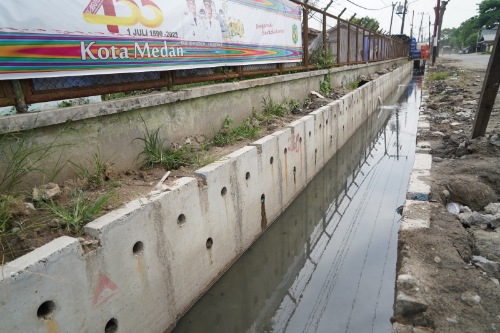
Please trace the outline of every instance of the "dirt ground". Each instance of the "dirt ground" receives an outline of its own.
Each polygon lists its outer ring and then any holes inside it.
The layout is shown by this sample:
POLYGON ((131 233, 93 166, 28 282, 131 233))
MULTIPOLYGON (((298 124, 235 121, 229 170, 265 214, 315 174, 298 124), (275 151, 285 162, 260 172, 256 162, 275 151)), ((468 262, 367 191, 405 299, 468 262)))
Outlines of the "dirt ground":
POLYGON ((421 115, 427 115, 431 130, 420 130, 417 139, 418 143, 429 142, 433 159, 430 178, 431 184, 431 215, 430 228, 400 232, 398 251, 398 275, 397 290, 408 296, 405 306, 395 311, 393 332, 500 332, 500 216, 499 212, 487 204, 500 202, 500 100, 498 96, 484 137, 469 139, 479 98, 486 67, 448 58, 440 58, 435 68, 428 69, 424 86, 428 93, 428 99, 422 106, 421 115), (438 79, 437 72, 443 73, 444 79, 438 79))

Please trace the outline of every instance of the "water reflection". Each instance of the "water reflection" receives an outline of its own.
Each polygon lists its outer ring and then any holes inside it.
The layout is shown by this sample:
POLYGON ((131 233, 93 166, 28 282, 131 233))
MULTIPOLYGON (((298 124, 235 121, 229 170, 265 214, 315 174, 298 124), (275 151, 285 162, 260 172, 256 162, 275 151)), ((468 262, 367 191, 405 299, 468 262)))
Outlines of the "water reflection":
POLYGON ((373 114, 282 215, 240 259, 179 322, 174 332, 389 332, 394 290, 397 238, 400 217, 395 209, 404 203, 406 190, 413 163, 420 94, 416 79, 408 85, 398 87, 398 97, 373 114))

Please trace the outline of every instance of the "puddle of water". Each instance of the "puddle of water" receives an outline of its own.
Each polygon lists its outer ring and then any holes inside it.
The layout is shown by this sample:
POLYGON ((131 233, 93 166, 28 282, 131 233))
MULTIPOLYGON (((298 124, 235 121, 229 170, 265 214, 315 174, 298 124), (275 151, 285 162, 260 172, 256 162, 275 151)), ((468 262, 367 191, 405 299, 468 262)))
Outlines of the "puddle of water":
POLYGON ((403 94, 385 104, 392 105, 397 102, 397 108, 383 108, 364 123, 357 132, 315 178, 282 215, 238 261, 200 300, 179 322, 173 332, 390 332, 394 292, 397 240, 400 216, 395 209, 404 203, 407 186, 413 163, 420 96, 417 80, 413 79, 408 86, 400 86, 398 92, 403 94))

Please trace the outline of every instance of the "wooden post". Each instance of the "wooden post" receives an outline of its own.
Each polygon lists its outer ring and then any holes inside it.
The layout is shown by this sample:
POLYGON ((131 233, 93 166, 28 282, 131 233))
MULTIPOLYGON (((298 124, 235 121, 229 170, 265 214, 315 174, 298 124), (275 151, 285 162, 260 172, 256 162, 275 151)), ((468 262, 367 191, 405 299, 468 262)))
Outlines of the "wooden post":
POLYGON ((500 81, 500 48, 499 46, 500 32, 498 28, 492 53, 490 56, 489 62, 484 80, 478 107, 476 113, 473 128, 472 139, 485 134, 491 113, 499 87, 500 81))

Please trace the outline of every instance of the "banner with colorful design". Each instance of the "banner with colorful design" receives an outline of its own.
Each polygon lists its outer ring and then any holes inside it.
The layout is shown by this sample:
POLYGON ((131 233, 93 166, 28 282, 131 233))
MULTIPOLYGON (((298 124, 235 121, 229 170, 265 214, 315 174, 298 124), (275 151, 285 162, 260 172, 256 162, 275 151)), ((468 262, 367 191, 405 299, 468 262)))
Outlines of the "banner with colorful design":
POLYGON ((301 7, 286 0, 56 0, 40 0, 34 1, 0 0, 0 80, 12 79, 134 72, 272 63, 295 62, 302 60, 301 7))

